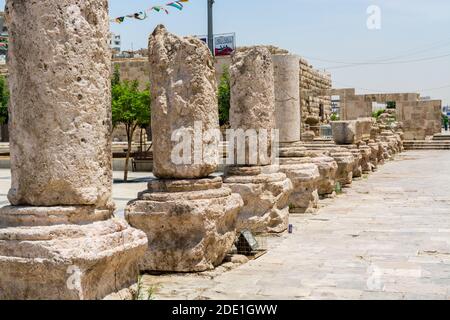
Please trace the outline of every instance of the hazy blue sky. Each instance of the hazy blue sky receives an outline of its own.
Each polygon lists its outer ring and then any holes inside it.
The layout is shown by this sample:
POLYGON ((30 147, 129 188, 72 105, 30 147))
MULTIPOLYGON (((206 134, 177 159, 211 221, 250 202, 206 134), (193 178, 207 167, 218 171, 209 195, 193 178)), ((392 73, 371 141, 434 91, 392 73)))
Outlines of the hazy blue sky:
MULTIPOLYGON (((419 91, 422 95, 445 100, 445 104, 450 104, 450 1, 445 0, 216 0, 215 9, 215 33, 236 32, 238 45, 273 44, 305 57, 318 68, 345 66, 341 68, 329 69, 336 87, 356 87, 360 93, 373 92, 410 92, 419 91), (366 11, 370 5, 378 5, 381 9, 381 30, 368 30, 366 23, 369 16, 366 11), (375 60, 379 62, 374 65, 347 65, 375 60)), ((206 0, 190 0, 182 12, 172 9, 170 15, 152 13, 149 19, 142 21, 129 20, 120 25, 112 24, 112 30, 123 37, 123 49, 146 47, 148 35, 159 22, 165 24, 170 31, 181 35, 206 34, 206 0)), ((112 17, 135 12, 156 5, 165 4, 160 0, 110 0, 110 11, 112 17)), ((0 0, 0 4, 4 5, 4 0, 0 0)))

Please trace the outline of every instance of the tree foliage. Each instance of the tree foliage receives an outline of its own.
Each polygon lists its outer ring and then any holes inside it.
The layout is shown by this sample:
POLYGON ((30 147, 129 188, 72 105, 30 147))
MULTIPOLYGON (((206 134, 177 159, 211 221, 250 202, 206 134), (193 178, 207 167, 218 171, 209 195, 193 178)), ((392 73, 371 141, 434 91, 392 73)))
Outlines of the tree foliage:
POLYGON ((444 126, 448 126, 449 124, 449 117, 447 115, 443 114, 442 115, 442 122, 444 126))
POLYGON ((127 145, 128 145, 125 163, 124 180, 128 181, 128 167, 130 158, 134 133, 137 128, 147 126, 150 122, 151 110, 150 108, 151 100, 149 84, 145 90, 139 90, 139 81, 121 81, 120 76, 120 72, 116 66, 112 80, 112 118, 113 126, 115 127, 122 123, 125 127, 127 138, 127 145))
POLYGON ((382 109, 378 110, 372 113, 372 117, 377 119, 379 118, 381 114, 385 113, 386 111, 385 109, 382 109))
POLYGON ((218 89, 218 94, 219 116, 220 126, 229 125, 230 98, 230 76, 228 67, 224 66, 218 89))
POLYGON ((0 76, 0 124, 6 124, 8 121, 8 110, 9 92, 8 85, 6 80, 4 76, 0 76))
POLYGON ((127 127, 133 128, 133 132, 138 126, 147 126, 150 122, 150 105, 151 101, 149 87, 145 90, 140 91, 138 81, 122 81, 112 87, 112 117, 113 125, 123 124, 127 127))

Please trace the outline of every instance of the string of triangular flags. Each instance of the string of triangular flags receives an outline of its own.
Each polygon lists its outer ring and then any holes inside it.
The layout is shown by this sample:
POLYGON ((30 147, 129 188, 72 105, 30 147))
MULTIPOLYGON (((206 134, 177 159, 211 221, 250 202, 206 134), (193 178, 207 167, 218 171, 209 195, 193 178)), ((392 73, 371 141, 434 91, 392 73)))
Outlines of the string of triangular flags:
POLYGON ((169 8, 174 8, 179 10, 182 11, 184 7, 183 3, 186 3, 190 1, 188 0, 179 0, 171 2, 170 2, 164 5, 157 6, 153 6, 147 9, 142 11, 111 19, 110 22, 119 23, 119 24, 124 22, 126 18, 140 20, 144 20, 148 18, 148 14, 152 12, 162 12, 168 14, 169 14, 169 8))

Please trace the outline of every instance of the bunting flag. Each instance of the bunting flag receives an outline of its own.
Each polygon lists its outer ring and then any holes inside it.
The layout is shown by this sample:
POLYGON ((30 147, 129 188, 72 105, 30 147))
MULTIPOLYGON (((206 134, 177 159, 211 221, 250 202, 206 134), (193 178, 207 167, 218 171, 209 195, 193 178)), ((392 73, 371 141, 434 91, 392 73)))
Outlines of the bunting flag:
POLYGON ((164 5, 157 6, 153 6, 143 11, 138 12, 115 18, 110 20, 110 22, 121 24, 122 23, 128 18, 129 19, 144 20, 148 18, 148 13, 151 13, 152 11, 157 12, 164 12, 169 15, 169 7, 177 9, 180 11, 182 11, 184 7, 183 3, 186 3, 190 1, 188 0, 179 0, 177 1, 170 2, 164 5))

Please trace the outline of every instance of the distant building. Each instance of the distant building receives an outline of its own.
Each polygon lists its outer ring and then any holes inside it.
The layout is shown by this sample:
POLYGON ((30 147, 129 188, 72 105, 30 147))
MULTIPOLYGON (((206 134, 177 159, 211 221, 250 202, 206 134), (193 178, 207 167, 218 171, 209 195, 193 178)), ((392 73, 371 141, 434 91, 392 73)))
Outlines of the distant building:
POLYGON ((0 12, 0 64, 5 64, 8 52, 8 39, 9 39, 8 35, 8 31, 5 20, 5 16, 4 12, 0 12))
POLYGON ((112 50, 115 54, 117 54, 121 52, 121 35, 110 33, 110 46, 112 50))
POLYGON ((450 116, 450 106, 446 105, 448 106, 443 106, 442 110, 444 114, 446 114, 450 116))

